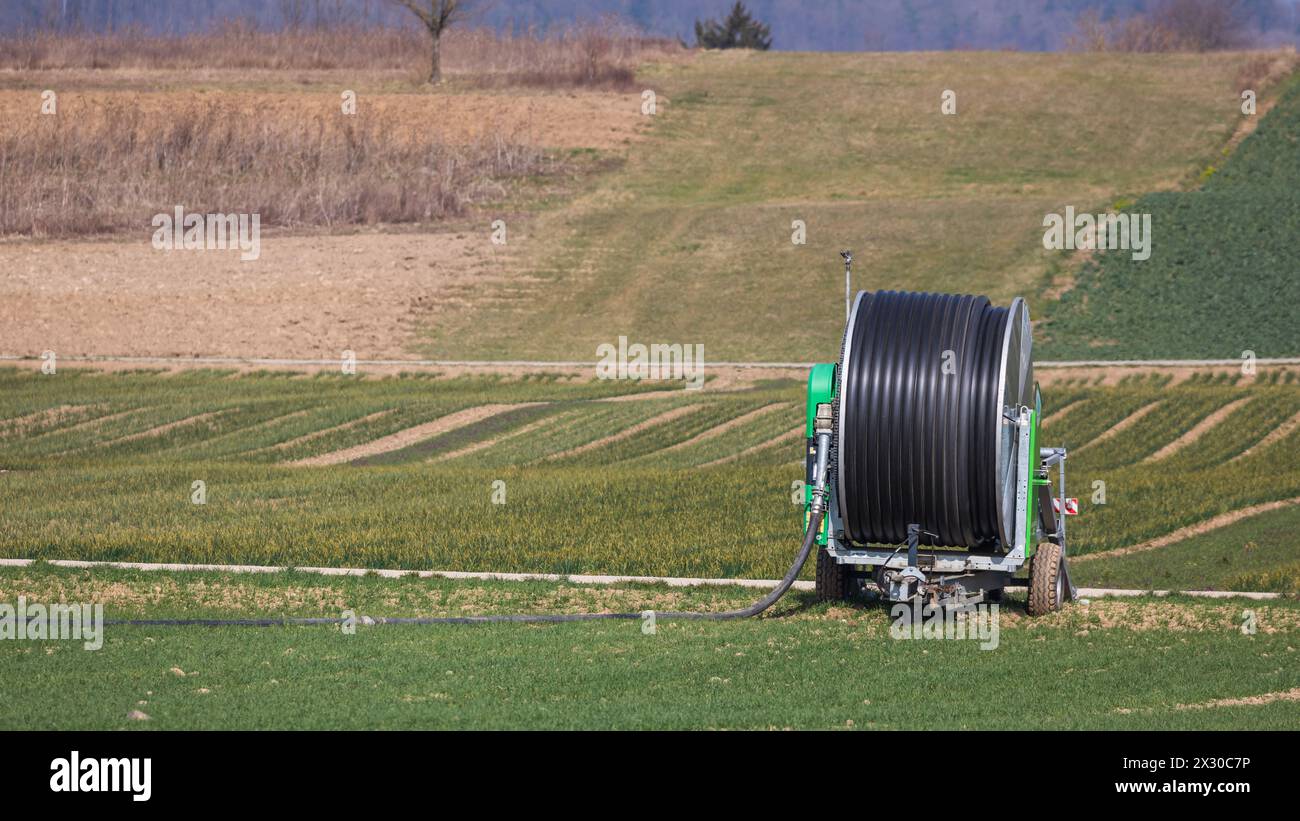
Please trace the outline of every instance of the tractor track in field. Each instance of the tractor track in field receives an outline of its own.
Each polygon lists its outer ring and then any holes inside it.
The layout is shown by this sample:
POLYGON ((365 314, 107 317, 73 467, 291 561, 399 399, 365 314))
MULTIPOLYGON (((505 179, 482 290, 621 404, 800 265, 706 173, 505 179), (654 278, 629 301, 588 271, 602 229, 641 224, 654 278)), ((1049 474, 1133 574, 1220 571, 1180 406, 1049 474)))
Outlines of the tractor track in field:
POLYGON ((290 440, 248 452, 243 455, 250 455, 270 451, 280 451, 313 441, 329 434, 347 431, 355 427, 378 419, 393 413, 393 409, 384 409, 341 424, 310 432, 290 440))
POLYGON ((1092 440, 1083 444, 1074 451, 1074 455, 1106 442, 1113 438, 1138 422, 1147 415, 1161 405, 1163 400, 1156 400, 1139 408, 1092 440))
POLYGON ((1144 463, 1156 462, 1169 457, 1189 446, 1218 425, 1234 411, 1250 402, 1253 397, 1245 397, 1232 401, 1212 412, 1177 438, 1143 460, 1144 463))
POLYGON ((1230 511, 1182 528, 1160 537, 1136 545, 1097 552, 1070 556, 1070 563, 1075 564, 1102 558, 1113 558, 1165 547, 1205 533, 1223 528, 1246 518, 1300 503, 1300 496, 1289 499, 1272 501, 1230 511))
POLYGON ((435 436, 455 430, 510 410, 536 406, 544 403, 531 402, 525 403, 475 405, 439 417, 354 446, 286 463, 290 466, 305 467, 342 464, 399 450, 435 436))
POLYGON ((1238 461, 1267 448, 1286 438, 1300 426, 1300 412, 1297 412, 1259 441, 1227 461, 1230 463, 1238 461))
POLYGON ((806 425, 800 425, 764 442, 759 443, 736 453, 725 456, 700 465, 697 467, 704 468, 730 463, 766 450, 802 436, 806 431, 806 425))
POLYGON ((1042 420, 1041 425, 1045 430, 1049 425, 1054 425, 1059 423, 1061 419, 1065 418, 1069 411, 1079 406, 1085 400, 1081 398, 1077 398, 1070 401, 1061 406, 1046 413, 1042 420))
POLYGON ((71 405, 65 404, 55 407, 19 416, 0 420, 0 436, 25 433, 43 424, 60 422, 82 416, 102 406, 93 404, 71 405))
POLYGON ((773 402, 732 418, 713 427, 705 430, 688 439, 656 451, 656 455, 672 452, 694 446, 723 434, 756 418, 767 415, 779 409, 793 407, 789 403, 773 402))
POLYGON ((534 432, 557 423, 563 413, 555 413, 509 431, 477 441, 456 450, 436 455, 425 461, 432 463, 444 462, 463 457, 534 432))
POLYGON ((237 411, 238 409, 231 408, 217 411, 206 412, 170 422, 145 430, 97 443, 95 447, 109 447, 136 441, 160 437, 174 430, 200 424, 209 420, 237 411))
POLYGON ((576 456, 626 440, 642 432, 676 420, 702 409, 704 405, 696 403, 675 407, 643 420, 608 436, 602 437, 570 449, 546 456, 542 461, 554 461, 576 456))

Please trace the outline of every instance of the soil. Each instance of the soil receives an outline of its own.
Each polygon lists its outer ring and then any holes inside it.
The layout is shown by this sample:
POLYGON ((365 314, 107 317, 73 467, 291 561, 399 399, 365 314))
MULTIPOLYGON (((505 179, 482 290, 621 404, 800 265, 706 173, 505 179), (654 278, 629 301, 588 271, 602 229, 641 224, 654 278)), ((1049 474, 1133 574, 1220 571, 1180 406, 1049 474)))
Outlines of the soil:
POLYGON ((424 234, 408 233, 262 237, 260 259, 242 262, 238 251, 158 251, 145 235, 133 241, 0 242, 0 355, 37 356, 50 349, 60 356, 147 356, 184 357, 232 355, 259 358, 308 358, 340 360, 348 349, 359 359, 406 358, 419 329, 436 323, 439 309, 494 269, 494 258, 506 255, 492 244, 488 225, 482 231, 424 234))

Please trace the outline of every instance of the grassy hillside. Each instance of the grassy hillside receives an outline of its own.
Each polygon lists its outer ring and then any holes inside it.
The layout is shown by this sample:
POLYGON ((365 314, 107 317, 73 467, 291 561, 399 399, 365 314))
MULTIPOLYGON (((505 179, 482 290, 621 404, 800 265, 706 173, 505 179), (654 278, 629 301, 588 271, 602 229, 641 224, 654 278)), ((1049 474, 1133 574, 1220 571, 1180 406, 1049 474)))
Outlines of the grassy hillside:
POLYGON ((423 351, 458 358, 530 356, 565 359, 592 358, 597 345, 623 334, 634 340, 703 343, 713 359, 760 360, 832 358, 842 329, 843 272, 836 251, 851 247, 858 257, 856 286, 983 292, 998 301, 1029 294, 1036 313, 1046 302, 1037 296, 1048 267, 1062 258, 1041 248, 1043 215, 1066 207, 1101 209, 1120 198, 1178 186, 1217 155, 1240 117, 1235 84, 1248 55, 1064 55, 955 52, 942 54, 704 54, 686 63, 652 66, 640 78, 662 100, 650 138, 632 147, 627 162, 571 206, 543 215, 519 249, 524 265, 500 284, 487 283, 465 308, 440 319, 423 351), (957 114, 939 112, 944 89, 957 92, 957 114), (806 224, 807 244, 791 244, 793 220, 806 224))
POLYGON ((1236 358, 1249 349, 1262 358, 1300 355, 1300 325, 1295 314, 1300 301, 1300 247, 1296 239, 1300 221, 1300 82, 1292 82, 1285 95, 1248 138, 1217 169, 1211 165, 1205 185, 1197 191, 1152 193, 1139 199, 1125 210, 1151 216, 1153 236, 1150 260, 1136 261, 1125 251, 1103 252, 1080 270, 1075 287, 1051 310, 1047 344, 1040 348, 1040 355, 1057 358, 1236 358))

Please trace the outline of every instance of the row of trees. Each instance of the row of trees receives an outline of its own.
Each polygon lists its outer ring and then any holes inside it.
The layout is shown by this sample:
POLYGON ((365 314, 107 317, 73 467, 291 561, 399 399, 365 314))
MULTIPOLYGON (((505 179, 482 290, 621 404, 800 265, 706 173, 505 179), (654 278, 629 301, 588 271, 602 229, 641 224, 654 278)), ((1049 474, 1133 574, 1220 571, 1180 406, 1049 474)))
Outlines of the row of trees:
MULTIPOLYGON (((1133 51, 1208 50, 1243 46, 1249 41, 1249 20, 1257 23, 1273 14, 1275 0, 1113 0, 1104 4, 1111 16, 1103 16, 1095 0, 1037 0, 1085 9, 1067 46, 1079 49, 1133 51), (1126 14, 1120 6, 1141 11, 1126 14)), ((201 20, 241 19, 248 0, 197 0, 189 4, 151 0, 7 0, 15 8, 0 24, 13 26, 15 21, 52 29, 106 31, 151 20, 155 29, 191 31, 201 27, 201 20)), ((381 0, 274 0, 274 24, 291 30, 306 26, 374 26, 417 22, 429 35, 429 83, 442 81, 441 40, 444 32, 476 10, 499 10, 504 0, 381 0)), ((769 24, 759 20, 738 0, 723 19, 694 20, 695 46, 705 48, 769 49, 773 41, 769 24)), ((949 7, 957 0, 875 0, 881 8, 901 2, 905 20, 915 27, 921 19, 919 5, 927 5, 954 25, 963 25, 949 7)), ((1007 21, 1020 19, 1021 15, 1010 8, 1000 11, 1007 21)), ((999 0, 1013 7, 1035 0, 999 0)), ((262 20, 271 2, 261 7, 262 20)))
MULTIPOLYGON (((754 18, 741 2, 737 0, 726 18, 721 21, 713 20, 695 21, 696 43, 697 47, 722 49, 741 48, 768 50, 772 42, 769 27, 754 18)), ((441 36, 447 28, 464 17, 469 8, 465 0, 390 0, 410 10, 429 33, 431 42, 431 67, 429 82, 435 84, 441 82, 441 36)))

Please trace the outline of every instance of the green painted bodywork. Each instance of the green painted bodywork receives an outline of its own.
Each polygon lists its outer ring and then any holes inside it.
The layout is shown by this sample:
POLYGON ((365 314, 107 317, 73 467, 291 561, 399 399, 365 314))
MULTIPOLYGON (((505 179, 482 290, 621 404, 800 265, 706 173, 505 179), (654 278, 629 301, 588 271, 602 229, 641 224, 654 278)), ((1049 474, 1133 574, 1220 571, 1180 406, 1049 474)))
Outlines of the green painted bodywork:
POLYGON ((837 388, 835 379, 836 369, 836 364, 815 364, 810 372, 807 394, 806 421, 806 438, 812 438, 814 434, 814 426, 817 404, 832 402, 837 388))
POLYGON ((1037 500, 1036 487, 1043 485, 1050 485, 1050 479, 1038 477, 1041 464, 1038 454, 1038 447, 1037 443, 1041 413, 1041 392, 1035 383, 1034 396, 1035 407, 1031 410, 1029 443, 1030 463, 1030 483, 1028 488, 1025 556, 1027 561, 1034 554, 1039 538, 1038 527, 1039 519, 1035 516, 1037 500))
MULTIPOLYGON (((810 372, 807 392, 805 448, 811 451, 817 405, 832 402, 837 388, 836 381, 836 364, 823 363, 814 365, 810 372)), ((806 527, 811 515, 812 487, 805 481, 804 492, 804 526, 806 527)), ((830 517, 825 515, 818 536, 818 543, 823 546, 827 544, 830 517)))

